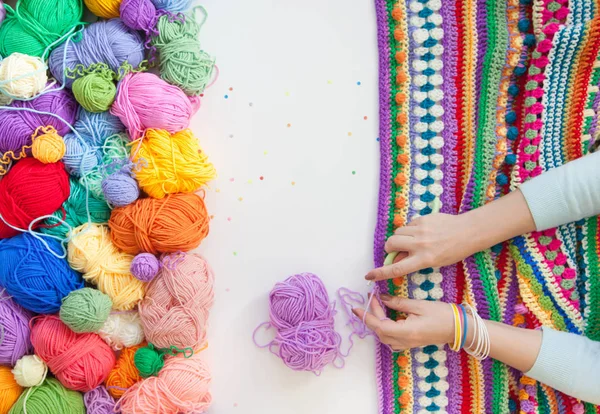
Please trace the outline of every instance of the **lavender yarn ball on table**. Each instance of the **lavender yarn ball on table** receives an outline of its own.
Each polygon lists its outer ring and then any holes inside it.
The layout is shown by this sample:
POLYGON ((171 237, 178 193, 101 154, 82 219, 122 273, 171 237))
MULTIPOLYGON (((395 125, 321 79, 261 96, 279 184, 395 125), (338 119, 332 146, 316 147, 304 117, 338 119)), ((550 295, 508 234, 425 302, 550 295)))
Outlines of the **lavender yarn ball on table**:
POLYGON ((144 282, 150 282, 155 278, 159 271, 161 266, 159 260, 155 256, 150 253, 139 253, 132 261, 130 270, 133 276, 140 280, 144 282))
POLYGON ((32 313, 19 306, 0 286, 0 365, 5 365, 14 366, 17 361, 24 355, 31 353, 32 347, 30 340, 30 333, 29 322, 32 317, 32 313))

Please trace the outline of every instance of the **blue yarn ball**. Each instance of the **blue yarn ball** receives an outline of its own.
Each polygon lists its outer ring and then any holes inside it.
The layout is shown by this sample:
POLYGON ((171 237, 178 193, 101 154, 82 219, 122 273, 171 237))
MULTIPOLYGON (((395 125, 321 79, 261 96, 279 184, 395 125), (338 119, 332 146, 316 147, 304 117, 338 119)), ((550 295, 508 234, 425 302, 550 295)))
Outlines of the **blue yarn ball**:
POLYGON ((516 123, 517 116, 515 112, 513 111, 511 111, 507 113, 505 117, 505 121, 510 124, 513 124, 515 121, 516 123))
POLYGON ((507 133, 507 138, 511 140, 515 140, 518 136, 518 134, 519 132, 517 127, 512 126, 508 128, 507 133))
POLYGON ((520 65, 516 67, 515 66, 514 72, 516 76, 521 76, 525 74, 527 70, 528 69, 524 66, 520 65))
POLYGON ((102 189, 107 202, 111 205, 117 207, 123 207, 132 203, 139 198, 139 189, 137 181, 128 174, 124 172, 116 172, 105 178, 102 182, 102 189))
POLYGON ((531 22, 527 19, 521 19, 518 23, 518 27, 521 32, 527 32, 530 28, 531 22))
POLYGON ((524 39, 523 43, 527 46, 533 47, 536 43, 536 39, 534 35, 532 34, 527 34, 524 39))
MULTIPOLYGON (((55 257, 39 239, 28 233, 23 233, 12 238, 0 240, 0 283, 18 304, 31 311, 42 314, 51 314, 59 311, 63 299, 72 291, 83 288, 84 284, 80 275, 70 268, 66 260, 55 257)), ((54 239, 44 238, 51 250, 57 253, 62 253, 60 243, 54 239)))
POLYGON ((506 175, 502 173, 500 173, 496 176, 496 180, 497 184, 501 185, 505 185, 508 184, 508 179, 506 175))
POLYGON ((509 165, 514 165, 516 162, 516 155, 514 154, 507 154, 505 158, 505 163, 509 165))
POLYGON ((192 0, 151 0, 154 5, 157 9, 161 9, 166 10, 172 12, 177 12, 184 11, 188 10, 191 6, 192 0))
POLYGON ((73 134, 67 134, 64 138, 64 142, 66 147, 66 151, 62 160, 68 173, 79 178, 89 172, 98 165, 98 158, 95 150, 89 145, 73 134))
POLYGON ((97 113, 91 113, 82 108, 80 108, 77 114, 76 121, 74 126, 75 128, 88 144, 98 147, 102 146, 106 138, 121 132, 125 132, 125 127, 117 116, 113 115, 108 111, 97 113))
POLYGON ((508 93, 512 96, 516 96, 519 92, 519 88, 517 85, 513 84, 511 85, 510 85, 508 89, 508 93))

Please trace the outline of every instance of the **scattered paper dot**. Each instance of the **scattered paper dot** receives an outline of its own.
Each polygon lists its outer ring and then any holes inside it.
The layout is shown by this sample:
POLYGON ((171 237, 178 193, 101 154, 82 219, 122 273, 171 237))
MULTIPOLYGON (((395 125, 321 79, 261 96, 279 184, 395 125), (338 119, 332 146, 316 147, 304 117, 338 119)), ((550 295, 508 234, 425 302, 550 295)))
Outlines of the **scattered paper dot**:
POLYGON ((252 180, 251 179, 247 181, 248 184, 252 184, 252 180))
POLYGON ((232 221, 232 217, 227 217, 227 219, 230 223, 232 221))
POLYGON ((328 84, 332 84, 332 80, 328 80, 327 82, 328 84))
POLYGON ((357 85, 360 86, 361 86, 361 82, 359 81, 357 81, 357 85))
POLYGON ((231 87, 230 86, 229 91, 233 91, 233 88, 231 87))
POLYGON ((251 103, 250 101, 249 106, 252 107, 253 105, 252 101, 251 103))
POLYGON ((291 127, 291 123, 288 123, 287 126, 289 129, 291 127))
POLYGON ((365 115, 363 119, 366 120, 369 118, 366 116, 365 115))
POLYGON ((238 199, 240 202, 243 201, 243 197, 239 197, 238 199))
POLYGON ((227 94, 223 96, 225 97, 223 98, 228 99, 229 96, 227 94))
POLYGON ((225 288, 226 293, 227 292, 230 292, 230 289, 229 288, 225 288))
POLYGON ((235 135, 231 134, 230 133, 229 138, 233 138, 234 136, 235 135))
POLYGON ((261 176, 259 178, 261 181, 265 179, 263 178, 265 177, 261 176))
POLYGON ((220 189, 218 188, 216 188, 215 191, 216 193, 220 193, 220 189))
POLYGON ((264 152, 265 157, 268 153, 268 151, 264 151, 264 152))
POLYGON ((349 137, 352 136, 352 132, 348 132, 348 135, 349 137))
POLYGON ((288 91, 286 91, 285 94, 286 97, 289 97, 290 96, 290 92, 288 91))
POLYGON ((376 141, 379 142, 380 140, 379 136, 378 138, 377 136, 376 141))
POLYGON ((296 184, 295 181, 292 181, 291 184, 293 186, 296 184))
POLYGON ((238 403, 234 403, 233 405, 234 407, 238 407, 238 403))
POLYGON ((214 219, 214 215, 210 215, 210 218, 211 220, 214 219))
POLYGON ((235 256, 237 256, 237 252, 234 251, 233 254, 235 256))
POLYGON ((236 180, 234 178, 229 178, 231 179, 228 181, 233 182, 236 180))
POLYGON ((353 170, 352 173, 354 176, 356 173, 356 171, 353 170))

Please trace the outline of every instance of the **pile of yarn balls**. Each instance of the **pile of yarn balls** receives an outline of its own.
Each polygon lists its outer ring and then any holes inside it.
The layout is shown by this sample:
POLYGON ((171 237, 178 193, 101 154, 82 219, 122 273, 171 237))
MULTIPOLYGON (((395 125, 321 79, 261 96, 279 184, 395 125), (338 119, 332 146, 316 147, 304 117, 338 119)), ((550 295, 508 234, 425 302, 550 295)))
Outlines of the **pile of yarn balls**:
POLYGON ((214 59, 200 47, 199 34, 202 23, 191 0, 19 0, 11 6, 0 3, 0 251, 0 414, 76 414, 205 413, 211 402, 211 376, 202 352, 207 346, 207 324, 213 300, 214 273, 204 258, 193 252, 208 234, 210 217, 205 207, 203 187, 217 175, 189 126, 192 116, 199 110, 201 95, 215 75, 214 59), (85 22, 86 8, 98 17, 95 22, 85 22))

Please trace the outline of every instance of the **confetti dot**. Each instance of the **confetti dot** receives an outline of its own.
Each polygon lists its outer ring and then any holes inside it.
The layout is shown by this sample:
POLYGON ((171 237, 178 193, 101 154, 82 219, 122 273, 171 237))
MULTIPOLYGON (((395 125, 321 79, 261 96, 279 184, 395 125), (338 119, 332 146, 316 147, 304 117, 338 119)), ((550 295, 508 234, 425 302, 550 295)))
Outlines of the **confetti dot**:
POLYGON ((243 197, 239 197, 238 199, 240 202, 243 201, 243 197))
POLYGON ((238 403, 234 403, 233 405, 234 407, 238 407, 238 403))
POLYGON ((252 107, 253 105, 252 101, 251 103, 250 101, 249 106, 252 107))
POLYGON ((376 141, 379 142, 380 140, 379 136, 378 138, 377 136, 376 141))
POLYGON ((248 184, 252 184, 252 180, 251 179, 247 181, 248 184))
POLYGON ((290 92, 288 91, 286 91, 285 94, 286 97, 289 97, 290 96, 290 92))
POLYGON ((214 215, 210 215, 210 218, 211 220, 214 219, 214 215))
POLYGON ((349 137, 352 136, 352 132, 348 132, 348 134, 347 134, 349 137))
POLYGON ((220 189, 218 188, 216 188, 215 192, 218 193, 220 193, 220 189))
POLYGON ((232 218, 231 217, 227 217, 227 219, 230 223, 232 220, 232 218))
POLYGON ((356 173, 356 171, 352 171, 352 174, 355 175, 356 173))
POLYGON ((261 181, 265 179, 263 178, 265 177, 261 176, 259 178, 261 181))
POLYGON ((226 293, 227 292, 230 292, 230 289, 229 288, 225 288, 226 293))
POLYGON ((265 157, 268 153, 268 151, 264 151, 264 152, 265 157))
POLYGON ((229 91, 233 91, 233 88, 231 87, 230 86, 229 91))
POLYGON ((357 81, 357 85, 360 86, 361 86, 361 82, 359 81, 357 81))
POLYGON ((332 80, 328 80, 327 82, 328 84, 332 84, 332 80))
POLYGON ((233 138, 234 136, 235 135, 231 134, 230 133, 229 138, 233 138))
POLYGON ((291 184, 293 186, 296 184, 295 181, 292 181, 291 184))
POLYGON ((229 96, 227 94, 223 96, 225 97, 223 98, 228 99, 229 96))
POLYGON ((366 120, 369 118, 366 116, 365 115, 363 119, 366 120))
POLYGON ((230 178, 230 182, 234 182, 236 180, 234 178, 230 178))
POLYGON ((235 256, 237 256, 237 252, 234 251, 233 254, 235 256))
POLYGON ((287 126, 289 129, 291 127, 291 123, 288 123, 287 126))

